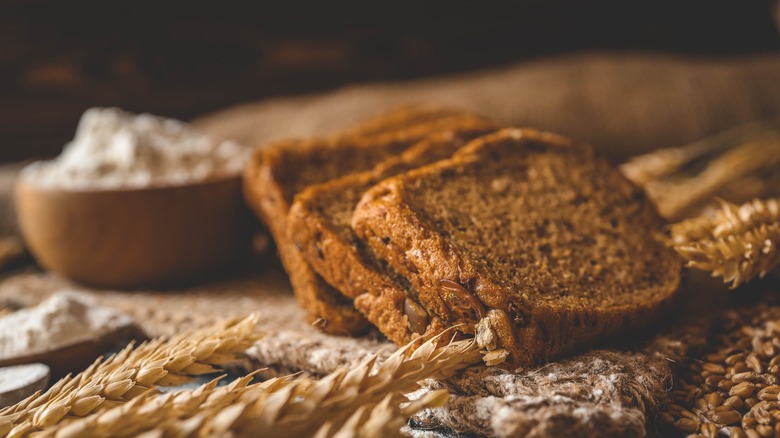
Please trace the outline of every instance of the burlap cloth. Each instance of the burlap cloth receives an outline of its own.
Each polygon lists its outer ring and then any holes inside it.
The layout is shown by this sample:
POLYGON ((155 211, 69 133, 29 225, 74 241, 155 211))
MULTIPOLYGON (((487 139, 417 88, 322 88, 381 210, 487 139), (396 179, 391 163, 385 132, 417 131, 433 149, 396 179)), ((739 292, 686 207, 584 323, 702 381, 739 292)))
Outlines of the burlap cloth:
MULTIPOLYGON (((475 74, 407 83, 357 86, 322 95, 280 99, 237 107, 195 121, 201 128, 213 134, 255 144, 275 138, 310 135, 339 129, 356 121, 402 103, 429 102, 457 105, 518 124, 554 130, 588 141, 615 160, 659 147, 678 145, 749 120, 780 112, 780 57, 772 56, 714 60, 688 60, 675 57, 595 54, 553 58, 475 74)), ((672 366, 690 352, 705 345, 712 318, 733 303, 723 286, 700 275, 690 275, 676 312, 647 334, 608 341, 594 349, 538 368, 508 373, 479 366, 448 382, 428 382, 429 387, 447 386, 454 395, 446 407, 422 412, 412 421, 412 430, 419 435, 462 433, 472 435, 529 436, 642 436, 666 433, 655 421, 656 410, 672 386, 672 366)), ((259 310, 261 330, 268 335, 249 351, 250 367, 269 367, 270 372, 308 371, 319 375, 373 354, 394 349, 375 332, 361 339, 327 336, 307 326, 291 294, 286 277, 272 254, 259 255, 252 268, 231 278, 178 291, 144 291, 124 292, 87 289, 32 266, 5 273, 0 286, 0 300, 32 305, 60 289, 76 289, 132 315, 148 336, 169 335, 181 329, 259 310)), ((9 207, 11 188, 18 166, 0 167, 0 236, 16 233, 9 207)))

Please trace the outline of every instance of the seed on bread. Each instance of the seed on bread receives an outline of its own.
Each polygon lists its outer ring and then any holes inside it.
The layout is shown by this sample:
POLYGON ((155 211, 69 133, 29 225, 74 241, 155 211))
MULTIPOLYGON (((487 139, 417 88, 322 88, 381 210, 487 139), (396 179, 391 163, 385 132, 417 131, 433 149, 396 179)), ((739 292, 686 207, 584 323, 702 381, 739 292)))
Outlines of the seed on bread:
POLYGON ((464 287, 455 281, 447 279, 440 279, 439 297, 446 304, 450 311, 450 322, 474 320, 480 319, 484 317, 486 313, 484 307, 480 301, 464 287))
POLYGON ((494 366, 503 363, 509 355, 509 351, 506 349, 500 348, 488 352, 488 353, 483 356, 484 363, 488 366, 494 366))
POLYGON ((414 333, 423 334, 428 325, 429 316, 425 309, 408 297, 404 299, 404 313, 406 316, 410 330, 414 333))

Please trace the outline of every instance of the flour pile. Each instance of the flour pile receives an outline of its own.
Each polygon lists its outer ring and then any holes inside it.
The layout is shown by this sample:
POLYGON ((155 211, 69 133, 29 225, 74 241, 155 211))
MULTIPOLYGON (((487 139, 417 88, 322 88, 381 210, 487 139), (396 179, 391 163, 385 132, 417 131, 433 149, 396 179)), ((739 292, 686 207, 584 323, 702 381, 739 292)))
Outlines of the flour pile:
POLYGON ((80 120, 75 137, 64 149, 61 155, 52 161, 33 163, 25 169, 23 175, 27 180, 44 187, 72 189, 118 189, 181 185, 225 178, 240 174, 248 158, 251 149, 230 141, 216 142, 209 137, 199 133, 183 122, 145 114, 136 115, 114 108, 93 108, 86 111, 80 120))

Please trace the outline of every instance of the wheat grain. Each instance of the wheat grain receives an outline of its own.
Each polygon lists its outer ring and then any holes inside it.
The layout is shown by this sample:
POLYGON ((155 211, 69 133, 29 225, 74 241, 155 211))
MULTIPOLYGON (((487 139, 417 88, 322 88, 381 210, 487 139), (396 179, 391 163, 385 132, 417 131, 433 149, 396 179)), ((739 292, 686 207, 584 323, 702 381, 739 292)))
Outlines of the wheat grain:
POLYGON ((671 402, 659 416, 660 420, 670 424, 687 433, 699 433, 704 436, 715 436, 719 433, 727 433, 731 436, 775 436, 780 427, 780 348, 780 307, 769 307, 762 305, 752 310, 729 312, 719 326, 724 330, 713 339, 713 351, 709 354, 702 354, 698 359, 681 361, 681 367, 674 372, 675 387, 670 393, 671 402))
POLYGON ((761 200, 755 199, 750 202, 744 204, 738 207, 722 201, 722 208, 719 222, 712 232, 714 237, 721 237, 742 232, 763 225, 770 225, 780 223, 780 199, 775 199, 761 200))
POLYGON ((9 436, 22 436, 49 428, 66 419, 87 415, 119 405, 154 390, 158 386, 172 386, 192 381, 194 376, 214 371, 212 366, 226 363, 248 348, 257 340, 258 336, 254 331, 258 316, 252 315, 241 320, 232 320, 194 331, 183 332, 169 339, 156 339, 136 347, 132 344, 103 362, 99 359, 79 375, 63 378, 45 393, 34 395, 0 412, 0 431, 7 429, 9 436))
POLYGON ((771 225, 780 222, 780 199, 771 199, 763 200, 755 199, 739 206, 720 200, 720 208, 711 215, 702 215, 698 217, 686 220, 672 226, 675 243, 680 244, 694 242, 712 237, 718 238, 739 233, 764 225, 771 225))
POLYGON ((755 200, 739 206, 721 201, 721 207, 712 217, 704 216, 691 219, 672 225, 672 244, 678 253, 688 261, 688 266, 712 272, 714 276, 720 276, 734 288, 757 276, 763 277, 769 271, 780 265, 780 202, 777 198, 767 200, 755 200))

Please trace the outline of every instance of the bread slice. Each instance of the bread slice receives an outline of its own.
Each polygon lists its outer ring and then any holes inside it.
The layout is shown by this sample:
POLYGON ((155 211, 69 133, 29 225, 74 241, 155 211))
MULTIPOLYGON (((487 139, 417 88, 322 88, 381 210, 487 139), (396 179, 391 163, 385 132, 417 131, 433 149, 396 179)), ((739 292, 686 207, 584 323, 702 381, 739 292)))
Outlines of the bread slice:
POLYGON ((299 249, 311 267, 328 283, 345 295, 353 299, 356 307, 383 333, 391 340, 399 344, 409 343, 414 333, 429 335, 439 333, 444 328, 438 321, 430 319, 424 309, 404 292, 410 285, 385 264, 381 263, 356 237, 350 226, 352 211, 365 191, 384 178, 449 157, 469 140, 496 130, 500 127, 492 122, 476 121, 433 134, 398 156, 390 158, 370 171, 347 176, 308 188, 296 196, 288 217, 288 237, 299 249))
POLYGON ((540 363, 609 335, 652 322, 678 289, 682 262, 664 243, 663 222, 643 193, 606 162, 595 158, 590 148, 553 134, 529 130, 507 129, 475 140, 451 158, 382 181, 365 194, 353 213, 352 226, 359 237, 411 283, 414 299, 447 325, 465 323, 464 331, 473 334, 478 326, 498 336, 498 346, 507 350, 511 366, 525 366, 540 363))
POLYGON ((372 129, 373 135, 345 135, 306 140, 288 140, 257 149, 251 158, 244 175, 244 186, 247 203, 266 225, 274 238, 281 261, 289 276, 296 298, 306 313, 308 321, 326 332, 336 334, 360 334, 370 326, 363 316, 355 309, 350 300, 328 285, 310 268, 292 242, 287 239, 287 215, 294 196, 310 185, 320 183, 355 172, 365 171, 391 156, 401 152, 434 130, 458 125, 476 117, 460 113, 454 116, 446 112, 440 117, 423 117, 423 121, 418 123, 412 118, 398 125, 396 117, 387 122, 388 131, 384 132, 375 125, 372 129))

